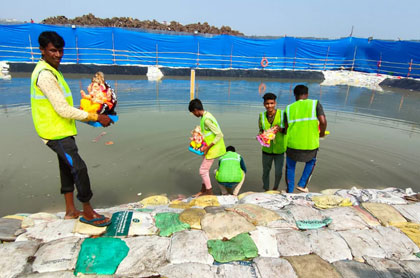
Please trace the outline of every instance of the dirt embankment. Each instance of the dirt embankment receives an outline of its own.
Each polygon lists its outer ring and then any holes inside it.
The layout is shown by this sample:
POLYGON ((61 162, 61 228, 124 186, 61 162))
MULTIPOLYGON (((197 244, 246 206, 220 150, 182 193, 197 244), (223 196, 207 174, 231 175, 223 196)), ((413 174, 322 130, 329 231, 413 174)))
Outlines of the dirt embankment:
POLYGON ((141 20, 128 17, 99 18, 90 13, 90 14, 79 17, 75 17, 74 19, 69 19, 64 16, 57 16, 44 19, 41 23, 53 25, 67 25, 92 26, 115 27, 120 27, 137 28, 151 30, 182 32, 192 33, 215 34, 242 35, 244 34, 232 29, 228 26, 223 26, 220 28, 210 25, 206 22, 202 23, 198 22, 198 23, 183 25, 175 21, 161 23, 155 20, 141 20))

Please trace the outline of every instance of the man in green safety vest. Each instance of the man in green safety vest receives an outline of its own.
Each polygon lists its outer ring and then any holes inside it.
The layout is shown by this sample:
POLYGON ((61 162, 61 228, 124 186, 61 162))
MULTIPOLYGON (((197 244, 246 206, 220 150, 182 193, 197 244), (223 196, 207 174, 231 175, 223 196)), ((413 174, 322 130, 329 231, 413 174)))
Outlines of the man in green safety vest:
POLYGON ((269 178, 272 165, 274 160, 275 170, 275 178, 273 190, 277 190, 282 177, 283 166, 284 162, 284 154, 286 150, 287 138, 283 133, 284 129, 283 114, 281 110, 276 108, 277 103, 276 100, 277 96, 272 93, 267 93, 263 96, 264 102, 265 112, 261 112, 258 119, 259 131, 260 134, 269 129, 274 128, 276 132, 275 138, 270 143, 270 147, 262 147, 262 156, 263 176, 262 174, 263 188, 265 191, 269 191, 269 178))
POLYGON ((226 154, 219 158, 219 167, 216 172, 215 177, 219 184, 223 196, 224 195, 231 194, 237 196, 243 184, 245 179, 246 167, 245 163, 242 157, 238 154, 233 146, 228 146, 226 149, 226 154), (236 188, 233 190, 234 186, 236 188))
POLYGON ((207 111, 205 111, 201 102, 199 99, 192 99, 189 104, 189 110, 193 115, 197 117, 201 117, 200 125, 203 135, 206 146, 202 149, 204 156, 199 172, 202 179, 202 186, 200 192, 199 192, 193 196, 197 197, 201 195, 213 195, 212 187, 209 172, 215 158, 218 158, 226 153, 225 146, 223 138, 223 134, 217 121, 213 115, 207 111))
POLYGON ((304 162, 306 163, 301 177, 296 187, 299 191, 308 192, 308 184, 312 175, 315 166, 317 153, 319 146, 319 138, 324 137, 327 125, 326 118, 321 104, 316 100, 308 99, 308 87, 301 85, 297 85, 294 89, 294 93, 296 101, 286 107, 285 116, 285 126, 288 138, 286 155, 286 171, 287 193, 293 193, 295 184, 295 172, 296 162, 304 162))
POLYGON ((69 87, 58 68, 61 62, 65 43, 62 37, 53 31, 45 31, 40 34, 38 40, 42 57, 33 71, 31 79, 31 100, 32 116, 35 128, 38 134, 47 146, 57 153, 59 164, 61 184, 61 192, 64 196, 66 207, 65 219, 74 219, 82 216, 79 221, 96 226, 106 226, 111 223, 110 219, 95 212, 89 202, 93 195, 90 186, 90 182, 86 165, 79 155, 74 136, 77 135, 75 120, 88 121, 97 121, 105 127, 110 125, 112 121, 108 116, 89 113, 73 107, 73 98, 69 87), (73 198, 73 192, 76 186, 78 192, 77 197, 83 204, 83 213, 76 209, 73 198))

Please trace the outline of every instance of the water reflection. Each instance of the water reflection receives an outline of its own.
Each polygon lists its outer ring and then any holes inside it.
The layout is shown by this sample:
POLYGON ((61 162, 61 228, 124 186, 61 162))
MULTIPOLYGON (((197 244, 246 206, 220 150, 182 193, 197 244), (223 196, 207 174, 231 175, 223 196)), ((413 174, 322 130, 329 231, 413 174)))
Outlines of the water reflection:
MULTIPOLYGON (((278 97, 279 108, 283 108, 293 101, 293 87, 298 84, 306 84, 309 88, 311 98, 319 99, 326 111, 330 135, 322 141, 317 166, 310 186, 311 190, 317 191, 327 188, 372 187, 411 187, 420 192, 420 185, 417 181, 420 162, 420 97, 416 92, 398 91, 377 92, 368 89, 345 86, 322 87, 317 83, 292 80, 288 82, 269 79, 226 79, 198 78, 195 88, 195 95, 204 101, 205 108, 217 117, 228 144, 233 144, 244 157, 249 171, 243 190, 261 191, 261 150, 256 140, 258 113, 264 110, 261 97, 264 92, 274 92, 278 97)), ((187 112, 190 86, 188 78, 167 78, 158 82, 149 82, 144 77, 138 78, 107 76, 108 81, 118 94, 118 112, 121 118, 118 123, 105 130, 107 134, 96 143, 91 142, 104 130, 78 123, 77 143, 88 166, 94 192, 94 203, 99 206, 109 206, 138 200, 137 193, 142 192, 144 196, 156 193, 191 194, 200 189, 198 170, 201 161, 199 157, 187 151, 189 132, 199 121, 187 112), (113 146, 105 146, 105 141, 114 141, 113 146)), ((62 197, 59 193, 58 167, 55 155, 45 147, 35 133, 31 119, 29 91, 30 78, 26 76, 0 82, 0 119, 2 126, 2 140, 0 154, 0 215, 18 212, 32 212, 55 209, 62 210, 62 197)), ((91 76, 67 76, 76 104, 80 101, 79 90, 88 87, 91 76)), ((286 186, 283 179, 280 186, 286 186)))

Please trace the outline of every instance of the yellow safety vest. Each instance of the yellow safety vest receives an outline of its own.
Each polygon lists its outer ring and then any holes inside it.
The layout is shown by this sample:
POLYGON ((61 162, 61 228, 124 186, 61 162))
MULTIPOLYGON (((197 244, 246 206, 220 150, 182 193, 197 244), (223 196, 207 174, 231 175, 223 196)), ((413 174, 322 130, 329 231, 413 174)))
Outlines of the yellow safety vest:
POLYGON ((244 174, 241 168, 240 161, 241 163, 241 157, 238 153, 229 151, 220 158, 219 157, 220 164, 219 168, 216 173, 215 177, 218 182, 240 182, 242 179, 244 174))
MULTIPOLYGON (((205 143, 209 145, 212 143, 216 136, 211 130, 206 127, 204 123, 206 119, 207 119, 211 120, 220 130, 220 127, 216 120, 212 114, 206 111, 202 117, 200 123, 201 130, 203 134, 205 143)), ((221 156, 225 154, 226 153, 225 146, 223 138, 221 138, 216 144, 209 149, 205 157, 207 159, 213 159, 221 156)))
POLYGON ((289 148, 301 150, 316 150, 319 146, 319 138, 318 119, 316 113, 317 100, 305 99, 307 100, 299 100, 287 106, 286 111, 288 126, 287 132, 288 136, 288 143, 287 145, 289 148))
MULTIPOLYGON (((287 147, 287 136, 282 133, 278 132, 279 133, 276 133, 275 139, 270 142, 270 147, 262 147, 262 150, 267 153, 280 154, 284 153, 286 151, 287 147)), ((276 112, 274 119, 272 124, 269 123, 266 116, 266 112, 261 112, 260 117, 261 122, 261 126, 263 130, 267 130, 276 125, 280 126, 282 129, 284 126, 283 112, 279 109, 277 109, 276 112)))
POLYGON ((73 106, 73 100, 70 88, 69 87, 60 72, 43 60, 40 60, 37 64, 31 76, 31 100, 32 116, 35 128, 40 137, 49 140, 55 140, 64 138, 69 136, 73 136, 77 134, 75 120, 64 118, 57 114, 50 102, 37 85, 38 77, 41 71, 48 70, 52 72, 57 79, 58 83, 62 89, 65 98, 69 105, 73 106))

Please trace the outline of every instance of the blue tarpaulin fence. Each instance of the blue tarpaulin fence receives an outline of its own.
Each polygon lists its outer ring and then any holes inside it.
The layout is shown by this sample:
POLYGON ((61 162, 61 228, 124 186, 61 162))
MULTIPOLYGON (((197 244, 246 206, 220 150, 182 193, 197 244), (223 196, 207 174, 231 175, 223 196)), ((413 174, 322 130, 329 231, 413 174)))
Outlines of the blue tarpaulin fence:
POLYGON ((176 34, 160 34, 114 27, 84 27, 56 26, 37 24, 23 24, 19 25, 0 25, 0 61, 19 62, 36 62, 40 56, 38 37, 41 32, 47 30, 55 31, 63 37, 66 43, 63 63, 148 66, 153 65, 169 67, 226 69, 258 69, 281 70, 332 70, 345 69, 371 73, 388 74, 398 76, 420 78, 420 42, 406 41, 390 41, 366 39, 351 37, 334 40, 316 40, 287 37, 275 39, 262 39, 239 37, 224 35, 211 36, 176 34))

